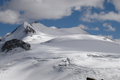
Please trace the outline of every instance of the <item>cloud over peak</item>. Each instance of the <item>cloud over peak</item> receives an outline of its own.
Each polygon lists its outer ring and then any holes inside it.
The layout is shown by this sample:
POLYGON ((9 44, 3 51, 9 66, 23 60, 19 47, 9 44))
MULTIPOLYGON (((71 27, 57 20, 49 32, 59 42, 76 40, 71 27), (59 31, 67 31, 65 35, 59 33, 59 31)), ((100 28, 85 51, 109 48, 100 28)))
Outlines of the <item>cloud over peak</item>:
POLYGON ((15 24, 16 23, 20 21, 19 17, 20 15, 18 12, 10 10, 6 10, 4 11, 0 11, 0 22, 5 23, 15 24))
MULTIPOLYGON (((14 19, 11 17, 8 18, 12 20, 11 21, 6 18, 2 21, 2 20, 1 18, 1 22, 8 23, 12 23, 12 24, 17 22, 24 21, 38 20, 47 19, 60 19, 64 17, 65 16, 70 16, 72 14, 72 10, 81 10, 81 7, 85 6, 90 7, 100 8, 103 9, 103 4, 104 0, 11 0, 6 2, 5 1, 4 6, 0 7, 5 11, 0 11, 2 13, 8 12, 6 11, 8 10, 12 11, 11 15, 17 15, 14 18, 14 19), (22 14, 19 12, 23 12, 22 14), (14 21, 15 19, 16 21, 16 22, 14 21)), ((0 14, 0 16, 5 16, 7 15, 0 14)))

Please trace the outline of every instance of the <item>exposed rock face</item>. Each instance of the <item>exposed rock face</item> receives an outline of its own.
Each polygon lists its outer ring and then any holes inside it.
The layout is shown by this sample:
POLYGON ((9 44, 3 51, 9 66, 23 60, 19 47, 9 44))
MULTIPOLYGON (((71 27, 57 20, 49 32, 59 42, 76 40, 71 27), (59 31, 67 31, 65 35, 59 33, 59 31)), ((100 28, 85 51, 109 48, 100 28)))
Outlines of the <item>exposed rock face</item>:
POLYGON ((36 22, 32 22, 35 23, 40 23, 38 21, 34 21, 36 22))
POLYGON ((2 40, 2 38, 0 38, 0 43, 2 40))
POLYGON ((35 30, 28 26, 27 26, 25 30, 25 31, 27 34, 30 33, 35 33, 36 31, 35 30))
POLYGON ((95 80, 97 79, 87 77, 86 80, 95 80))
POLYGON ((3 45, 2 50, 3 51, 7 50, 7 52, 15 48, 20 47, 26 50, 30 50, 30 46, 31 47, 29 43, 26 43, 20 40, 14 39, 8 41, 3 45))

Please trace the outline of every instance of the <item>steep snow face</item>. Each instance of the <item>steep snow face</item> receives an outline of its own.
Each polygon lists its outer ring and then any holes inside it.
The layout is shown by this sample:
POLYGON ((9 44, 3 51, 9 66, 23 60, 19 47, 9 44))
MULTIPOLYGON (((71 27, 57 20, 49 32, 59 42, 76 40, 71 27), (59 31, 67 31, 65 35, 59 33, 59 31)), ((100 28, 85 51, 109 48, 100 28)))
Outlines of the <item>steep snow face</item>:
POLYGON ((31 25, 29 23, 25 22, 24 23, 15 29, 12 33, 7 36, 6 36, 1 40, 6 41, 13 39, 20 39, 20 40, 25 37, 34 33, 35 33, 35 31, 31 25), (30 31, 31 31, 31 32, 30 33, 30 31))

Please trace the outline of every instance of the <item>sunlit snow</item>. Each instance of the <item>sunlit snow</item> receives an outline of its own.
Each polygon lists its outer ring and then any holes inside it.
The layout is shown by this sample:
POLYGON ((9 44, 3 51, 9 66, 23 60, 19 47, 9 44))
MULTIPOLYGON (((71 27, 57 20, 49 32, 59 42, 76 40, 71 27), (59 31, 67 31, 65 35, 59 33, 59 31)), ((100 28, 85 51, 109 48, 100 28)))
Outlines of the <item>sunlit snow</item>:
POLYGON ((99 36, 91 35, 86 32, 79 27, 69 28, 61 28, 63 29, 55 28, 49 28, 39 23, 34 23, 30 25, 30 24, 26 22, 22 25, 15 31, 8 36, 3 38, 1 43, 0 41, 0 48, 2 47, 5 42, 5 41, 10 40, 15 38, 18 39, 22 40, 31 44, 31 50, 27 51, 24 50, 20 48, 16 48, 6 53, 1 51, 0 54, 0 80, 86 80, 86 77, 89 77, 94 78, 98 80, 102 79, 107 80, 120 80, 120 44, 117 43, 105 37, 99 36), (35 33, 25 34, 24 31, 26 27, 26 26, 30 26, 32 28, 37 32, 35 33))

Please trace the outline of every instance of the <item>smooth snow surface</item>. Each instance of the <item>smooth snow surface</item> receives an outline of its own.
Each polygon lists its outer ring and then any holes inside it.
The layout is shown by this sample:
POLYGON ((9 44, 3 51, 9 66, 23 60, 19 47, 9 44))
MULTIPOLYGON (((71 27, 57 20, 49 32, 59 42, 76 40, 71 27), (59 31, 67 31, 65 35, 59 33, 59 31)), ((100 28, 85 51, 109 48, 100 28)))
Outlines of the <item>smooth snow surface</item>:
POLYGON ((2 52, 0 52, 0 80, 86 80, 86 77, 89 77, 94 78, 98 80, 102 79, 107 80, 120 80, 120 44, 116 43, 113 41, 104 37, 98 36, 90 35, 86 32, 78 27, 65 29, 67 28, 62 29, 54 28, 56 27, 49 28, 39 23, 34 23, 30 25, 29 23, 25 22, 24 24, 19 27, 18 28, 15 32, 11 33, 9 36, 5 37, 4 38, 0 44, 0 48, 2 47, 5 42, 6 41, 11 39, 16 38, 20 39, 31 44, 31 50, 27 51, 24 50, 20 48, 16 48, 11 51, 6 53, 2 52), (28 25, 33 28, 36 32, 35 34, 27 34, 23 33, 24 29, 28 25))

